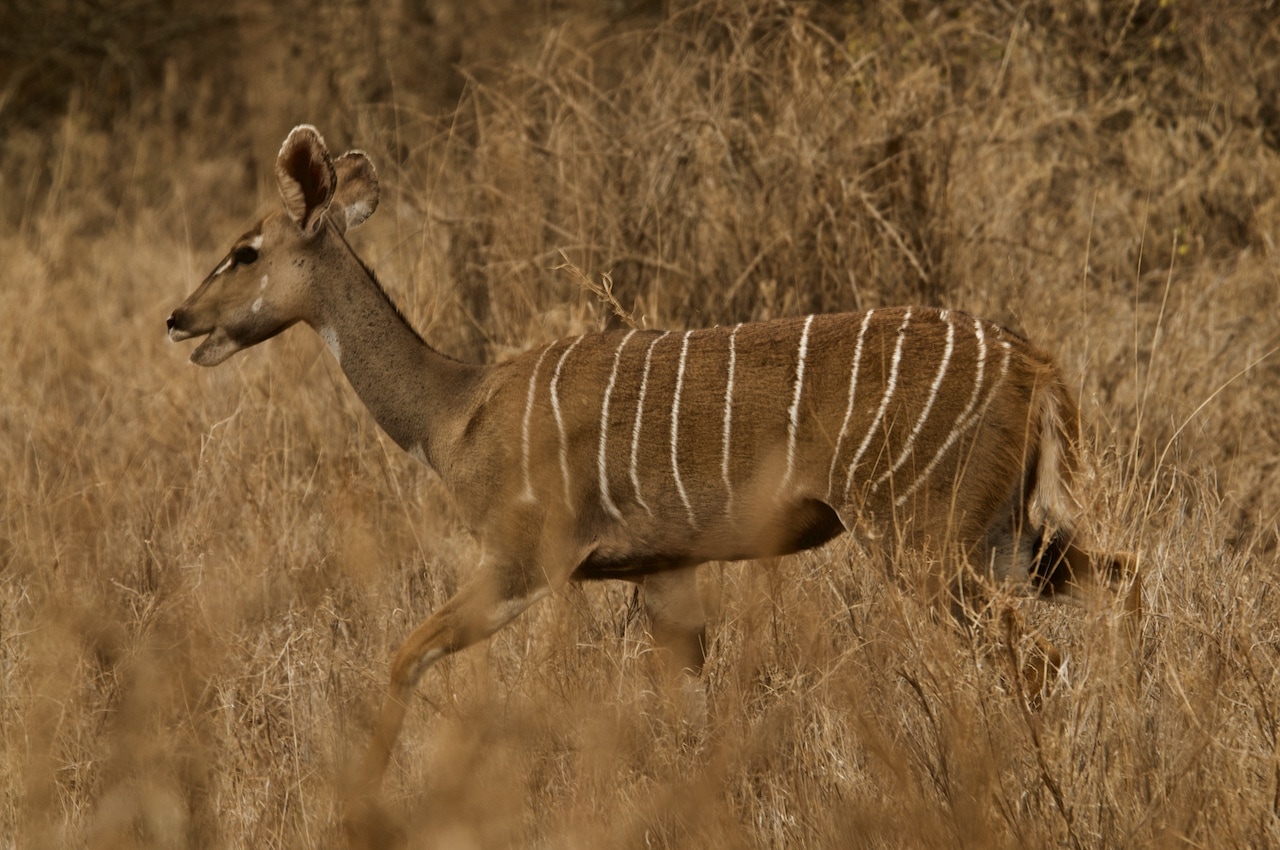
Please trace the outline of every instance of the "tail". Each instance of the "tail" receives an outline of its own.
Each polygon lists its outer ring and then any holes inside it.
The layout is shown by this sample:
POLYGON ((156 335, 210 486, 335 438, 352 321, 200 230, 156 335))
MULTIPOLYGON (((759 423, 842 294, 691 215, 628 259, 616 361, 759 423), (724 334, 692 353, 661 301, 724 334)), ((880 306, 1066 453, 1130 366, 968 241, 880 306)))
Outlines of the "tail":
POLYGON ((1039 551, 1030 571, 1044 597, 1079 597, 1091 585, 1111 590, 1119 595, 1124 615, 1124 641, 1134 654, 1138 683, 1142 681, 1142 581, 1138 556, 1131 554, 1098 552, 1078 524, 1084 511, 1078 497, 1078 484, 1092 474, 1082 455, 1078 409, 1075 400, 1055 371, 1041 395, 1040 419, 1033 464, 1028 473, 1033 476, 1025 509, 1027 519, 1039 532, 1039 551))
POLYGON ((1092 582, 1126 591, 1123 606, 1131 621, 1130 629, 1136 629, 1141 617, 1141 583, 1138 556, 1127 553, 1102 554, 1094 549, 1092 536, 1081 531, 1079 521, 1084 510, 1077 496, 1079 484, 1092 474, 1082 455, 1078 408, 1072 396, 1056 372, 1041 395, 1040 424, 1026 514, 1031 526, 1039 530, 1039 553, 1031 572, 1040 580, 1042 592, 1050 594, 1071 593, 1073 588, 1092 582))
POLYGON ((1086 473, 1082 459, 1078 409, 1073 397, 1055 370, 1048 385, 1040 394, 1040 417, 1033 467, 1030 471, 1032 483, 1027 504, 1027 517, 1033 527, 1039 529, 1046 540, 1060 537, 1071 538, 1075 533, 1082 510, 1076 494, 1077 482, 1086 473))

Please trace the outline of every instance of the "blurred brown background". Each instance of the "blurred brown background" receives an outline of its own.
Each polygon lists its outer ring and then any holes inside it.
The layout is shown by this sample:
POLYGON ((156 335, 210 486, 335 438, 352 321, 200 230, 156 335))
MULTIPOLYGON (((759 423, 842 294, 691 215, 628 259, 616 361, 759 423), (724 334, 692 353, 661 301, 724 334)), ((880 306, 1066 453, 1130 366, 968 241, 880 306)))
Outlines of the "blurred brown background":
POLYGON ((477 553, 435 480, 380 435, 315 337, 298 328, 211 371, 195 371, 164 337, 164 318, 276 196, 270 165, 291 126, 315 123, 334 149, 364 148, 379 166, 384 203, 352 241, 426 338, 454 356, 486 360, 607 322, 607 312, 560 267, 565 256, 653 326, 682 327, 909 302, 962 308, 1021 329, 1057 355, 1080 394, 1098 471, 1087 496, 1105 542, 1144 553, 1147 677, 1135 694, 1106 611, 1036 608, 1027 617, 1071 652, 1067 676, 1037 715, 1010 690, 1010 657, 957 632, 848 540, 770 565, 710 567, 703 585, 717 612, 707 678, 712 724, 695 735, 661 687, 622 587, 579 588, 551 600, 493 640, 427 675, 389 779, 388 804, 411 846, 1020 847, 1272 846, 1280 843, 1280 693, 1277 578, 1280 505, 1280 9, 1272 2, 668 2, 6 2, 0 9, 0 847, 330 847, 338 838, 338 787, 349 760, 363 749, 390 650, 457 585, 477 553))

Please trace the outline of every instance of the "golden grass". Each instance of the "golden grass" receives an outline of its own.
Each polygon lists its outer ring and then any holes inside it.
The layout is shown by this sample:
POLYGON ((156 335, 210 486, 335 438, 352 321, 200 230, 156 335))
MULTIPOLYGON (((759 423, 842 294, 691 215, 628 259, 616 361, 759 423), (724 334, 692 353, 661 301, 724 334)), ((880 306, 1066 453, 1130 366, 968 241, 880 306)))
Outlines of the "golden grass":
POLYGON ((291 31, 301 6, 243 15, 228 70, 198 73, 187 60, 104 124, 103 105, 73 99, 57 122, 22 124, 21 102, 7 103, 0 171, 0 847, 327 847, 339 842, 338 782, 365 745, 391 650, 466 574, 477 552, 436 481, 381 436, 315 337, 296 329, 211 371, 195 371, 163 337, 163 319, 264 205, 276 202, 266 163, 291 123, 312 119, 331 141, 369 149, 384 176, 384 207, 353 239, 416 324, 446 352, 485 359, 604 322, 607 312, 559 266, 564 255, 652 325, 684 326, 921 300, 992 316, 1028 331, 1077 378, 1100 473, 1087 495, 1104 541, 1144 554, 1146 675, 1135 690, 1110 609, 1028 608, 1027 618, 1069 651, 1066 677, 1037 714, 1023 710, 1009 653, 960 633, 848 540, 776 563, 709 566, 703 587, 714 602, 706 730, 687 729, 679 698, 666 692, 623 586, 576 587, 546 602, 486 644, 440 664, 423 679, 387 783, 387 804, 413 846, 1265 847, 1280 843, 1280 424, 1279 158, 1275 148, 1276 23, 1262 10, 1142 2, 1091 16, 1069 4, 889 4, 866 10, 760 2, 649 9, 611 20, 593 6, 518 16, 509 28, 470 31, 456 55, 508 59, 469 72, 463 95, 439 80, 417 86, 411 71, 450 52, 440 46, 479 13, 441 6, 436 27, 388 12, 361 17, 337 3, 291 31), (264 77, 238 113, 223 89, 264 77), (395 35, 435 38, 423 59, 395 35), (288 46, 303 41, 307 63, 290 64, 288 46))

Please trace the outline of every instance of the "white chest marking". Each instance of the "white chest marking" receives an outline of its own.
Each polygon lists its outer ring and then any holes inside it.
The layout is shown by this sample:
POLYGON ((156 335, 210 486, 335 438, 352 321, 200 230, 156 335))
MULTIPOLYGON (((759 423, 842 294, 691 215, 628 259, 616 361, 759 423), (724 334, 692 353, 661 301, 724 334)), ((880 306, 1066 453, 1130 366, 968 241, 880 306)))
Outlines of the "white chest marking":
POLYGON ((341 346, 336 332, 333 328, 325 326, 320 329, 319 334, 336 360, 341 364, 341 346))

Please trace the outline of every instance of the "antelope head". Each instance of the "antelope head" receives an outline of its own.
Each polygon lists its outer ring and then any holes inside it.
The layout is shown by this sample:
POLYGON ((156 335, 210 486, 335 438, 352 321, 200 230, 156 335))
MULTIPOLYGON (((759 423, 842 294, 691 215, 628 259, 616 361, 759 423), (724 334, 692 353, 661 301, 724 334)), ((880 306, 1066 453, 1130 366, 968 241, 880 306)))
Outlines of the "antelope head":
POLYGON ((375 168, 365 153, 353 150, 333 161, 318 131, 304 124, 291 132, 279 152, 275 170, 283 208, 266 216, 236 241, 229 252, 193 293, 167 318, 168 337, 175 342, 197 337, 206 337, 191 355, 191 362, 203 366, 217 366, 235 353, 269 339, 299 321, 309 322, 314 318, 316 276, 329 268, 336 247, 349 254, 344 237, 346 230, 365 221, 378 206, 379 188, 375 168))

